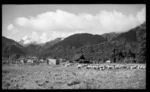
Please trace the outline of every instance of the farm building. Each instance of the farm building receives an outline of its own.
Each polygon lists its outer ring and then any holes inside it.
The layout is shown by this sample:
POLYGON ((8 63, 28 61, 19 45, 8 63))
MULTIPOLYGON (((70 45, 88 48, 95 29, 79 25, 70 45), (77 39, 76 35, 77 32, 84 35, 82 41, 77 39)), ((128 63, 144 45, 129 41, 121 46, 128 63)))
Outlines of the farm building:
POLYGON ((71 61, 77 61, 79 63, 91 63, 89 61, 85 60, 85 58, 83 54, 75 54, 72 59, 71 61))
POLYGON ((83 60, 85 60, 85 56, 84 58, 83 54, 75 54, 72 59, 72 61, 78 61, 82 59, 83 60))
POLYGON ((38 58, 36 57, 28 57, 27 60, 28 63, 37 63, 38 62, 38 58))
POLYGON ((68 60, 60 58, 58 59, 60 63, 66 62, 68 60))
POLYGON ((33 60, 29 59, 26 61, 29 63, 33 63, 33 60))
POLYGON ((63 59, 61 58, 58 59, 60 60, 58 61, 63 62, 63 59))
POLYGON ((44 59, 40 59, 40 62, 44 62, 44 59))
POLYGON ((47 60, 47 64, 50 65, 58 65, 59 63, 59 61, 55 59, 52 59, 48 58, 47 60))
POLYGON ((111 63, 111 61, 109 60, 107 60, 106 63, 111 63))
POLYGON ((18 59, 20 63, 26 63, 26 58, 22 57, 21 57, 18 59))

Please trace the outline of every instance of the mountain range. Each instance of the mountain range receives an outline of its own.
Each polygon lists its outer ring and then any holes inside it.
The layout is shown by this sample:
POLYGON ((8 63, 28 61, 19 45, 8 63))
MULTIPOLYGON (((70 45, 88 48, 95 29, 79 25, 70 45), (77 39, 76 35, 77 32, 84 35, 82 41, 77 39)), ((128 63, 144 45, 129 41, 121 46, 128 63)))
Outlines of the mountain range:
POLYGON ((11 39, 5 38, 7 37, 2 36, 2 55, 6 57, 14 54, 25 55, 37 56, 42 55, 42 56, 47 55, 51 55, 50 53, 54 52, 61 53, 61 52, 66 50, 77 49, 85 45, 99 44, 100 43, 108 41, 118 41, 131 42, 135 42, 137 41, 137 37, 136 33, 138 29, 139 31, 141 27, 146 26, 146 23, 143 23, 143 24, 136 27, 123 33, 107 33, 100 35, 95 35, 87 33, 83 33, 77 34, 72 35, 62 40, 62 38, 58 38, 52 41, 47 42, 43 44, 32 43, 25 45, 23 40, 21 40, 18 42, 15 41, 11 39))

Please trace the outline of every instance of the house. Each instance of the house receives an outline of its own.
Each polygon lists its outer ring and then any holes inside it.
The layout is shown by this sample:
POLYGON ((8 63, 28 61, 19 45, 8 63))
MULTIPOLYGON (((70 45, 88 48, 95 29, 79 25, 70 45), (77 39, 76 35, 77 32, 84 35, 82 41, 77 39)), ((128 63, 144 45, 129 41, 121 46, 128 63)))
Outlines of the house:
POLYGON ((20 59, 20 63, 24 63, 24 60, 22 59, 20 59))
POLYGON ((17 60, 21 63, 27 63, 25 61, 27 60, 23 57, 21 57, 17 60))
POLYGON ((40 59, 40 62, 44 62, 44 59, 40 59))
POLYGON ((85 58, 83 54, 75 54, 71 60, 71 61, 75 61, 79 63, 91 63, 89 61, 85 60, 85 58))
POLYGON ((27 62, 29 63, 33 63, 33 60, 29 59, 28 60, 27 62))
POLYGON ((37 63, 38 59, 37 57, 28 57, 28 58, 27 62, 30 63, 37 63))

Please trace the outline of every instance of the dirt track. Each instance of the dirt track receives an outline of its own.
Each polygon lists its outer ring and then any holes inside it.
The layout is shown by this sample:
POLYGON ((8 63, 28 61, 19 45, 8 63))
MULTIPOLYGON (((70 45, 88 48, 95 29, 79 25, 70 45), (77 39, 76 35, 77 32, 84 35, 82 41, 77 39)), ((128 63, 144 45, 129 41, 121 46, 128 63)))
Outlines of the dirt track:
POLYGON ((11 66, 3 66, 2 69, 3 70, 2 75, 2 89, 145 89, 146 87, 146 71, 142 69, 132 69, 134 70, 129 69, 109 70, 101 71, 89 69, 78 69, 74 66, 67 67, 61 66, 49 66, 45 65, 33 66, 22 66, 15 65, 11 66))

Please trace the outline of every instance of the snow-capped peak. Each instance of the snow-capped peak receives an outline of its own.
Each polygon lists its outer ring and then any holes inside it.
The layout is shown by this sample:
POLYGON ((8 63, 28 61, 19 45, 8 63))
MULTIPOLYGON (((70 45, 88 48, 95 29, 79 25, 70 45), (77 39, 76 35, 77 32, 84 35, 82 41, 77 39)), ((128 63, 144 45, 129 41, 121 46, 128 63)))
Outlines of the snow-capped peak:
POLYGON ((24 46, 28 46, 29 44, 33 44, 38 45, 36 44, 41 45, 42 45, 48 42, 58 40, 63 40, 65 38, 57 39, 59 38, 48 40, 45 42, 44 42, 40 39, 36 39, 31 36, 25 36, 21 39, 19 40, 21 41, 18 41, 20 44, 24 46))
POLYGON ((26 36, 22 38, 19 42, 19 43, 23 45, 32 44, 38 44, 39 42, 31 37, 30 36, 26 36))

